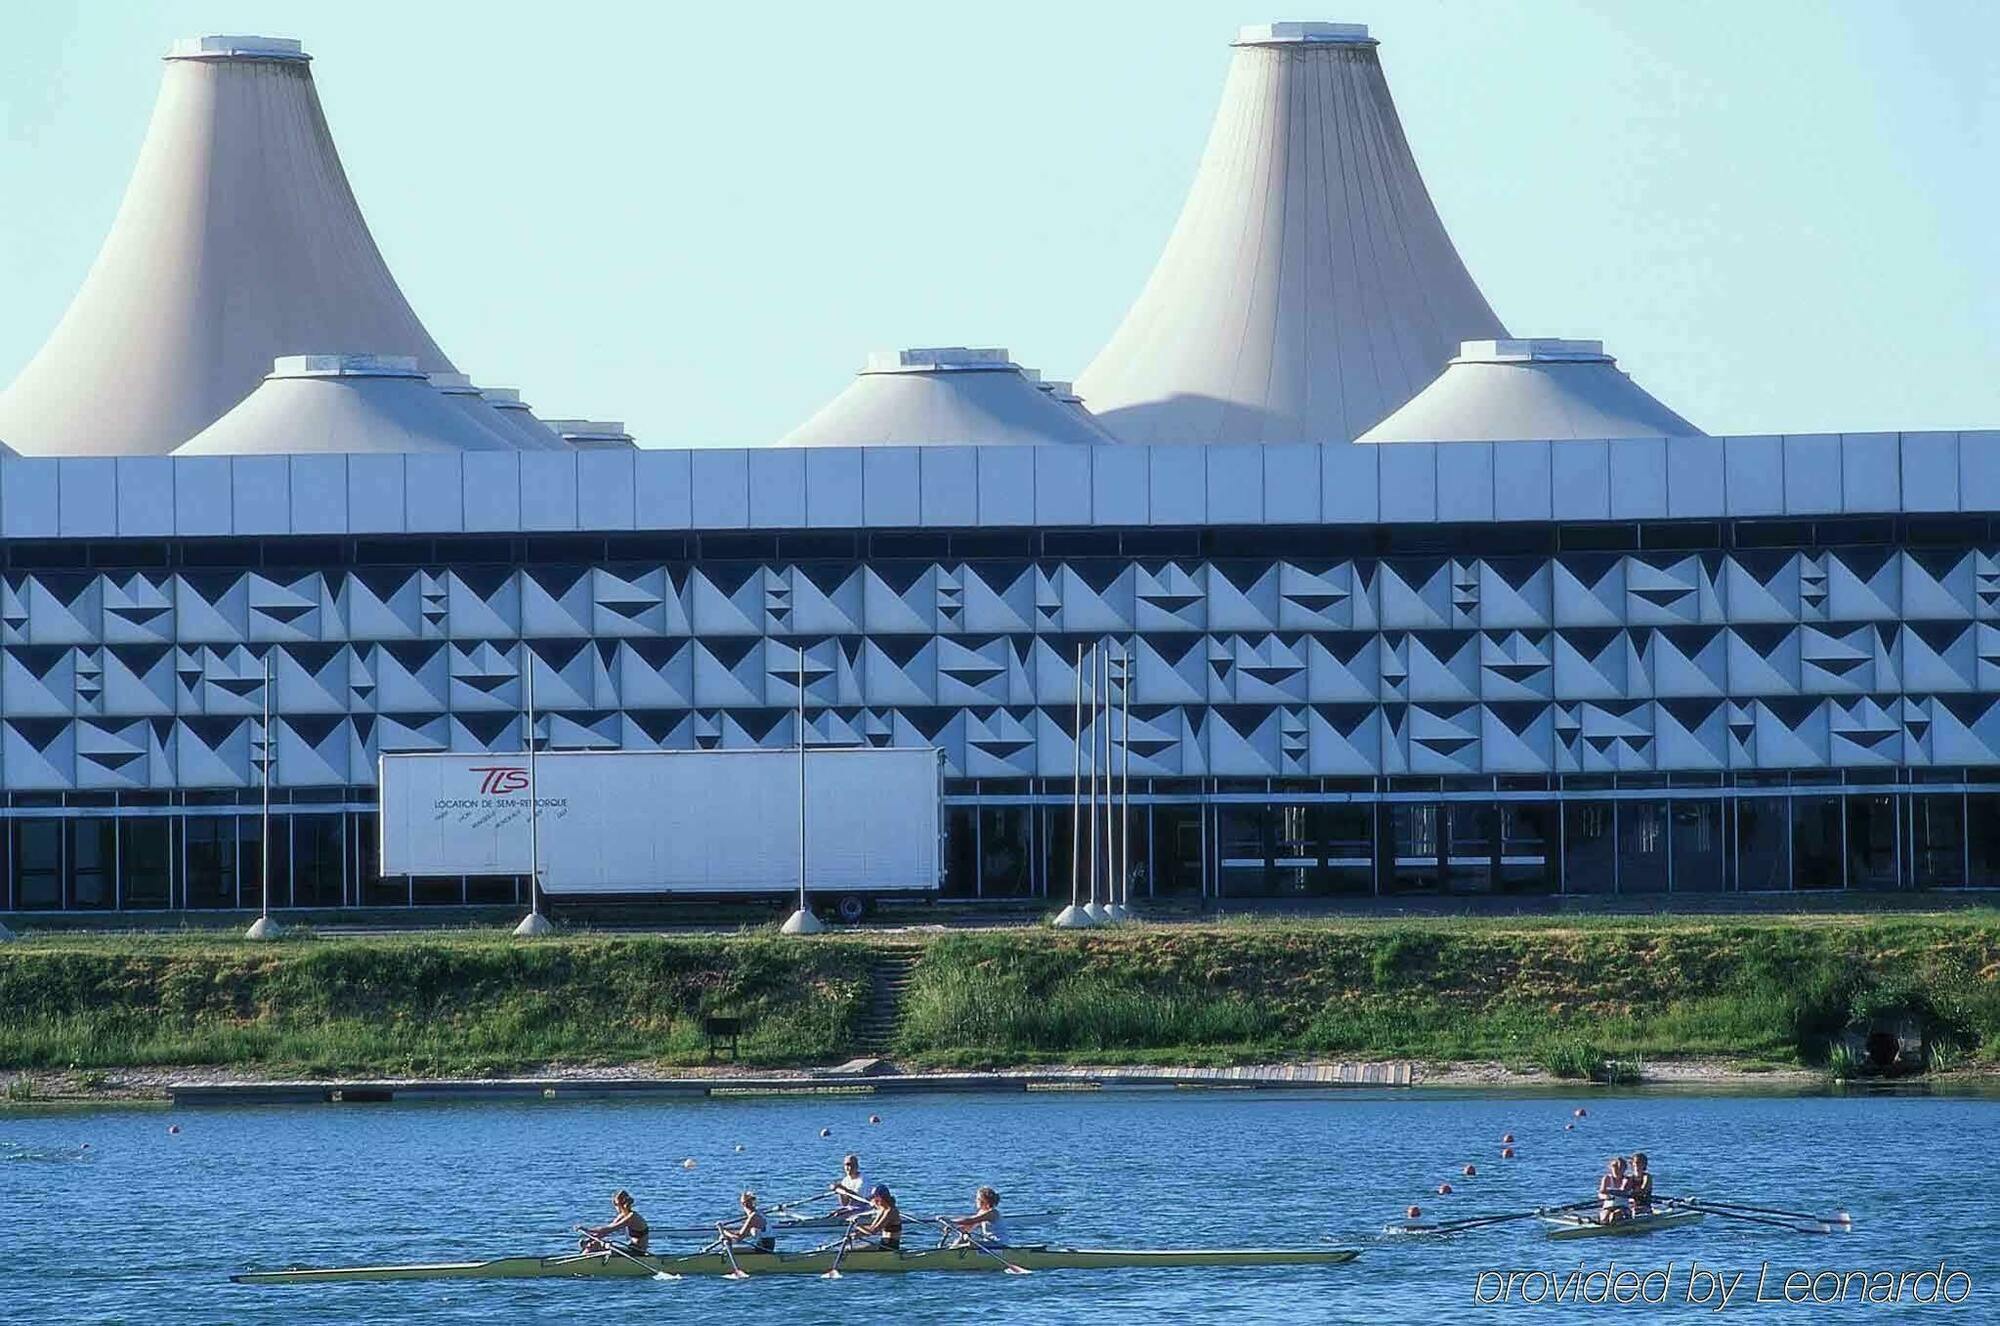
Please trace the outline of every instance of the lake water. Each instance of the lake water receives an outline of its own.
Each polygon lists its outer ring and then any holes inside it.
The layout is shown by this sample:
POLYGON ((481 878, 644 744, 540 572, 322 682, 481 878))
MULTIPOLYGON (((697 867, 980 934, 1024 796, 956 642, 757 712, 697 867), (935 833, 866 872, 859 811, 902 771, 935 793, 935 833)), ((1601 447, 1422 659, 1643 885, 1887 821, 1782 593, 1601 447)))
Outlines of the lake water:
POLYGON ((1472 1094, 1408 1092, 1310 1095, 1184 1092, 589 1103, 407 1104, 186 1110, 118 1109, 0 1113, 0 1322, 264 1323, 784 1321, 788 1323, 897 1321, 1400 1322, 1629 1320, 2000 1321, 2000 1186, 1988 1171, 2000 1133, 2000 1097, 1981 1095, 1472 1094), (993 1182, 1011 1208, 1066 1207, 1048 1241, 1136 1246, 1321 1244, 1324 1237, 1364 1250, 1358 1263, 1324 1268, 884 1277, 407 1283, 266 1288, 231 1285, 228 1274, 250 1268, 443 1260, 563 1249, 572 1223, 605 1219, 611 1190, 628 1186, 655 1227, 722 1217, 745 1186, 782 1201, 826 1184, 849 1148, 915 1212, 962 1207, 976 1182, 993 1182), (1818 1238, 1716 1221, 1643 1239, 1549 1243, 1529 1221, 1442 1241, 1380 1236, 1412 1200, 1447 1218, 1584 1197, 1609 1152, 1650 1152, 1662 1192, 1854 1214, 1853 1234, 1818 1238), (1922 1271, 1945 1261, 1971 1297, 1959 1306, 1752 1304, 1757 1270, 1770 1262, 1769 1296, 1786 1270, 1922 1271), (1476 1303, 1480 1271, 1602 1269, 1609 1263, 1643 1272, 1671 1271, 1670 1310, 1476 1303), (1746 1277, 1727 1312, 1687 1301, 1689 1263, 1746 1277), (1516 1160, 1497 1157, 1506 1132, 1516 1134, 1516 1160))

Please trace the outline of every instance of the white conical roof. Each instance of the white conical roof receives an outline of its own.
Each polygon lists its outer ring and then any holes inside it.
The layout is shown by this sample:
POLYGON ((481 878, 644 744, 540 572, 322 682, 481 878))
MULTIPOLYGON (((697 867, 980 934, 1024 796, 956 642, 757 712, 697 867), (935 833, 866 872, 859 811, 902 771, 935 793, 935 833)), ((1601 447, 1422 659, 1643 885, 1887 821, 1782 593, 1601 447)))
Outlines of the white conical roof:
POLYGON ((781 446, 959 445, 1090 445, 1115 441, 1085 411, 1065 405, 1044 390, 1001 348, 938 347, 873 353, 856 379, 827 405, 782 439, 781 446))
POLYGON ((1357 440, 1363 442, 1606 439, 1702 435, 1700 430, 1638 386, 1594 340, 1513 339, 1468 342, 1432 384, 1357 440))
POLYGON ((500 435, 520 450, 563 450, 561 442, 552 432, 529 419, 529 427, 521 427, 498 408, 484 390, 473 384, 466 374, 452 372, 439 372, 427 374, 431 386, 480 426, 500 435))
POLYGON ((310 76, 308 59, 295 41, 257 37, 209 37, 177 42, 169 55, 156 108, 120 211, 91 271, 56 331, 0 399, 0 433, 30 454, 164 453, 213 422, 253 390, 276 357, 356 345, 413 357, 426 372, 453 369, 401 295, 366 227, 341 166, 310 76))
POLYGON ((476 419, 431 385, 413 357, 333 354, 281 357, 257 389, 220 419, 176 449, 176 455, 265 455, 311 453, 386 453, 512 451, 521 449, 512 438, 476 419))
POLYGON ((1421 180, 1365 26, 1282 22, 1240 32, 1216 120, 1185 208, 1150 279, 1118 330, 1075 384, 1088 407, 1115 435, 1132 442, 1297 442, 1353 439, 1429 383, 1462 340, 1507 334, 1462 264, 1421 180))
POLYGON ((518 390, 510 388, 480 388, 479 394, 502 418, 526 450, 560 450, 565 448, 560 437, 553 428, 533 415, 531 407, 521 399, 518 390))

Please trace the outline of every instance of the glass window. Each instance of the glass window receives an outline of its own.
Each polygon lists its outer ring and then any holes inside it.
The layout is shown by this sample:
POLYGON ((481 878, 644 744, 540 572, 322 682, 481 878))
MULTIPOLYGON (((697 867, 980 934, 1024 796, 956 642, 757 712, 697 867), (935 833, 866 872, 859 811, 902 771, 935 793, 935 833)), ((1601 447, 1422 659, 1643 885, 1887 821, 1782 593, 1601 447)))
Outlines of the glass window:
MULTIPOLYGON (((334 908, 343 903, 343 856, 341 836, 343 821, 338 815, 306 814, 290 816, 290 853, 277 853, 273 861, 274 876, 282 877, 279 870, 281 861, 289 861, 290 906, 300 908, 334 908)), ((493 900, 514 902, 512 877, 506 877, 505 896, 493 900)), ((281 846, 285 839, 280 832, 276 840, 281 846)))
POLYGON ((1498 818, 1494 805, 1487 803, 1453 802, 1446 805, 1446 817, 1449 839, 1446 855, 1446 865, 1450 891, 1456 893, 1487 893, 1493 890, 1493 874, 1498 818))
POLYGON ((1966 884, 1965 798, 1959 794, 1925 794, 1912 797, 1910 807, 1913 866, 1912 876, 1916 887, 1925 889, 1954 887, 1966 884))
POLYGON ((189 908, 234 908, 238 906, 236 820, 234 816, 191 815, 185 820, 186 904, 189 908))
MULTIPOLYGON (((1025 807, 986 807, 979 810, 980 842, 980 891, 983 897, 1022 897, 1032 893, 1031 811, 1025 807)), ((1141 881, 1133 886, 1133 896, 1142 896, 1145 852, 1144 828, 1145 814, 1143 806, 1132 810, 1131 873, 1141 881)))
POLYGON ((382 877, 379 871, 379 839, 377 817, 373 813, 359 812, 348 816, 350 846, 355 864, 355 877, 361 905, 371 907, 401 907, 411 903, 409 881, 403 877, 382 877))
POLYGON ((1715 892, 1725 888, 1725 850, 1723 804, 1720 800, 1678 800, 1670 803, 1672 879, 1670 888, 1675 892, 1715 892))
POLYGON ((512 905, 525 903, 526 876, 506 875, 468 876, 465 883, 465 900, 471 904, 494 905, 512 905))
POLYGON ((1225 805, 1218 809, 1219 839, 1219 897, 1267 897, 1271 887, 1266 878, 1270 853, 1266 841, 1268 809, 1259 806, 1225 805))
POLYGON ((1564 806, 1563 889, 1565 893, 1586 894, 1611 893, 1614 888, 1616 866, 1613 828, 1615 821, 1615 802, 1605 801, 1571 801, 1564 806))
MULTIPOLYGON (((262 890, 267 861, 263 846, 263 821, 259 815, 238 816, 236 828, 239 842, 239 906, 248 909, 261 909, 264 905, 262 890)), ((278 849, 285 843, 285 820, 278 818, 272 820, 271 831, 278 849)), ((273 898, 272 906, 284 906, 284 898, 273 898)))
POLYGON ((945 897, 971 897, 977 894, 977 833, 976 808, 968 806, 947 806, 944 810, 945 839, 944 875, 941 892, 945 897))
POLYGON ((1850 888, 1884 890, 1899 888, 1897 836, 1899 818, 1896 799, 1888 795, 1848 796, 1846 806, 1847 859, 1847 883, 1850 888))
POLYGON ((1443 879, 1443 819, 1439 805, 1392 804, 1388 808, 1391 867, 1389 878, 1392 891, 1398 893, 1428 893, 1440 891, 1443 879))
POLYGON ((1747 892, 1789 890, 1791 877, 1789 800, 1781 797, 1745 797, 1735 801, 1737 820, 1736 856, 1738 869, 1737 888, 1747 892))
POLYGON ((1511 893, 1547 893, 1556 890, 1558 879, 1558 849, 1557 806, 1548 803, 1504 802, 1498 807, 1501 833, 1498 882, 1501 891, 1511 893))
POLYGON ((1619 802, 1617 813, 1620 843, 1618 870, 1618 892, 1628 894, 1665 893, 1669 887, 1667 802, 1653 800, 1619 802))
POLYGON ((1793 799, 1793 885, 1799 889, 1837 889, 1843 887, 1843 856, 1840 800, 1833 797, 1812 796, 1793 799))
POLYGON ((172 906, 172 820, 165 817, 126 818, 119 822, 122 841, 120 861, 125 893, 124 907, 137 909, 160 909, 172 906))
POLYGON ((460 905, 466 901, 464 877, 460 876, 414 877, 411 882, 411 901, 418 905, 460 905))
POLYGON ((1198 896, 1202 891, 1202 809, 1194 805, 1161 805, 1153 808, 1150 865, 1154 867, 1151 882, 1154 896, 1198 896))
POLYGON ((1375 888, 1374 806, 1368 804, 1334 803, 1320 806, 1318 812, 1322 827, 1326 880, 1325 891, 1343 894, 1372 894, 1375 888))
POLYGON ((108 816, 69 820, 70 839, 69 906, 78 909, 105 910, 117 906, 116 881, 116 821, 108 816))
POLYGON ((1968 839, 1965 883, 1970 886, 1987 888, 2000 886, 2000 794, 1974 793, 1967 796, 1966 822, 1968 839))
POLYGON ((16 905, 21 910, 58 910, 63 904, 63 821, 56 819, 19 819, 14 821, 14 877, 16 905))

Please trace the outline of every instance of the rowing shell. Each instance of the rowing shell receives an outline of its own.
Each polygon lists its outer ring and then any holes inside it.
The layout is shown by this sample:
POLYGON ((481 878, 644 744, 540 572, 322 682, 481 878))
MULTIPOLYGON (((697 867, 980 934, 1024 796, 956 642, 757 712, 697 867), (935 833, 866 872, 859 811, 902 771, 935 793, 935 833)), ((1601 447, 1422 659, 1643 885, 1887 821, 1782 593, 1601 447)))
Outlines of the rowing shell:
MULTIPOLYGON (((546 1257, 513 1257, 471 1262, 253 1272, 232 1276, 236 1283, 264 1285, 408 1280, 639 1277, 653 1274, 723 1276, 732 1271, 731 1263, 718 1253, 650 1256, 642 1259, 602 1253, 546 1257)), ((1010 1247, 1001 1250, 1006 1260, 1029 1270, 1336 1265, 1356 1259, 1356 1250, 1327 1248, 1135 1250, 1010 1247)), ((1004 1269, 1003 1262, 974 1248, 887 1250, 852 1249, 839 1260, 841 1272, 905 1273, 927 1271, 992 1272, 1004 1269)), ((819 1275, 833 1267, 837 1253, 828 1250, 792 1253, 737 1252, 735 1261, 750 1277, 772 1274, 819 1275)))
POLYGON ((1641 1236, 1662 1230, 1699 1223, 1704 1218, 1701 1211, 1675 1210, 1603 1223, 1593 1216, 1544 1216, 1548 1237, 1553 1240, 1566 1240, 1602 1237, 1626 1237, 1641 1236))

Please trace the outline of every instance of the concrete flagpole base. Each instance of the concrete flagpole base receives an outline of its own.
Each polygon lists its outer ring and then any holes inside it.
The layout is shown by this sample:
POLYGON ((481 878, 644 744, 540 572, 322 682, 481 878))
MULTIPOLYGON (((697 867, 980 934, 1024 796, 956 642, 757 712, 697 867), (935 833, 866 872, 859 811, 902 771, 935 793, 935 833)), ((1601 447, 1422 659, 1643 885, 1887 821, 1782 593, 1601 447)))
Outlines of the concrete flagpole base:
POLYGON ((1055 928, 1082 928, 1097 924, 1086 908, 1073 904, 1062 909, 1053 919, 1051 923, 1055 928))
POLYGON ((516 937, 530 938, 543 937, 553 934, 556 928, 553 922, 538 911, 531 911, 512 931, 516 937))
POLYGON ((265 941, 279 938, 283 933, 283 928, 268 916, 262 916, 246 930, 245 938, 256 941, 265 941))
POLYGON ((8 942, 17 938, 17 936, 3 924, 0 924, 0 943, 8 942))
POLYGON ((1113 903, 1105 906, 1106 920, 1113 924, 1126 922, 1131 919, 1131 913, 1126 907, 1120 904, 1113 903))
POLYGON ((792 912, 781 925, 781 933, 789 935, 810 935, 822 933, 826 928, 824 923, 808 908, 801 907, 792 912))
POLYGON ((1093 901, 1085 906, 1083 910, 1089 918, 1091 924, 1101 925, 1110 923, 1111 919, 1107 908, 1102 904, 1093 901))

